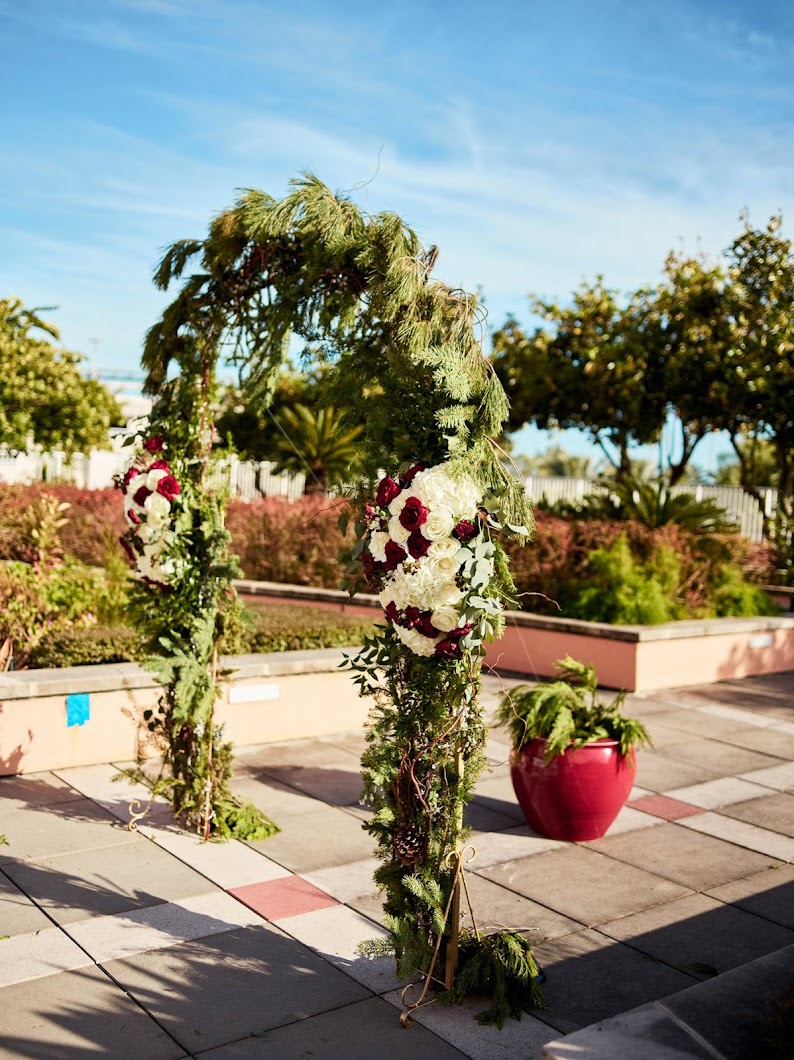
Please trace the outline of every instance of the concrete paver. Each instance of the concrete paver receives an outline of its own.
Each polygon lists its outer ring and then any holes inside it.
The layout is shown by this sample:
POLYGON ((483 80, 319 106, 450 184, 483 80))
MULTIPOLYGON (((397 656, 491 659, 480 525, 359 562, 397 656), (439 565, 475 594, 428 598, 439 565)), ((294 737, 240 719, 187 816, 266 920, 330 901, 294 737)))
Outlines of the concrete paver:
MULTIPOLYGON (((0 1007, 4 1011, 0 1056, 229 1057, 404 1057, 537 1058, 550 1039, 620 1013, 627 1013, 617 1033, 645 1050, 697 1041, 670 1018, 657 1019, 662 1000, 699 980, 694 961, 718 969, 717 983, 761 954, 781 952, 794 935, 794 844, 791 822, 794 784, 794 675, 632 697, 626 709, 643 717, 658 737, 657 750, 640 752, 638 784, 605 839, 574 845, 539 837, 525 825, 511 788, 505 733, 491 731, 487 751, 490 763, 469 813, 476 856, 467 869, 477 928, 509 928, 526 932, 546 973, 547 1009, 497 1031, 471 1019, 486 1003, 474 998, 458 1009, 431 1004, 417 1012, 412 1032, 399 1027, 400 994, 390 958, 369 962, 357 953, 358 942, 383 934, 382 896, 373 883, 373 839, 361 829, 371 812, 359 803, 361 733, 241 749, 235 786, 279 823, 282 833, 262 843, 202 844, 155 809, 136 835, 124 829, 130 799, 147 791, 111 780, 119 768, 111 764, 0 780, 0 827, 12 844, 0 849, 0 937, 0 1007)), ((500 682, 485 680, 485 701, 493 703, 500 682)))
POLYGON ((657 828, 624 835, 610 836, 594 841, 589 847, 590 852, 599 851, 616 860, 618 864, 633 865, 691 890, 703 890, 759 871, 769 864, 768 857, 755 851, 748 850, 721 839, 693 831, 694 823, 703 821, 704 814, 674 822, 664 823, 657 828))

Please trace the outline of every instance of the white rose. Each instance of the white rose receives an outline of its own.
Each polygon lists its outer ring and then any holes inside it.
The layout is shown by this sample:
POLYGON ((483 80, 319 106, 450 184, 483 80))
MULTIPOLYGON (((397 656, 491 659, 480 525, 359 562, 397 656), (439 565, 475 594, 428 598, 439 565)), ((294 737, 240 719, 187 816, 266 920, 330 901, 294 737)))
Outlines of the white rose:
POLYGON ((142 523, 137 530, 137 535, 144 544, 145 545, 152 541, 156 534, 155 529, 146 523, 142 523))
POLYGON ((456 585, 453 580, 442 585, 438 592, 437 598, 439 606, 452 605, 460 604, 464 597, 464 592, 456 585))
POLYGON ((409 496, 411 495, 409 491, 404 490, 392 500, 388 506, 388 509, 392 516, 398 516, 402 510, 409 496))
POLYGON ((439 558, 442 556, 451 556, 458 559, 458 554, 461 550, 460 542, 456 539, 451 537, 446 537, 439 540, 433 541, 428 551, 428 556, 435 558, 439 558))
POLYGON ((171 503, 159 493, 153 492, 144 501, 143 507, 150 521, 152 516, 156 515, 162 518, 166 517, 170 514, 171 508, 171 503))
POLYGON ((375 531, 370 535, 369 550, 371 555, 376 562, 386 562, 386 557, 385 547, 389 540, 389 534, 379 531, 375 531))
POLYGON ((400 523, 398 515, 394 515, 389 521, 388 526, 388 536, 398 544, 403 545, 407 542, 411 532, 400 523))
POLYGON ((432 612, 431 620, 433 625, 442 632, 447 633, 454 629, 458 628, 460 624, 460 618, 458 612, 454 607, 447 605, 442 605, 432 612))
POLYGON ((125 492, 127 497, 131 501, 138 489, 146 485, 147 474, 139 472, 131 479, 126 488, 125 492))
POLYGON ((154 491, 156 491, 158 484, 162 478, 167 477, 168 472, 163 469, 156 469, 148 472, 145 483, 148 488, 154 491))
POLYGON ((422 532, 426 538, 432 541, 440 541, 449 538, 455 524, 452 514, 447 508, 442 508, 438 509, 431 509, 425 523, 422 527, 422 532))
POLYGON ((436 577, 445 581, 453 580, 460 568, 460 562, 457 555, 453 555, 445 553, 440 555, 427 555, 427 565, 436 577))

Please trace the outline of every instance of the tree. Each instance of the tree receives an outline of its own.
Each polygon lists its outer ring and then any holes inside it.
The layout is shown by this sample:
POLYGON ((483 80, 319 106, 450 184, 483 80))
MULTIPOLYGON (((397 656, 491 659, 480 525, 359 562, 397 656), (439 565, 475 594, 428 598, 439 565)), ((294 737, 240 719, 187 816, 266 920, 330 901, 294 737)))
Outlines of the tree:
POLYGON ((753 434, 737 439, 737 445, 742 455, 741 461, 728 454, 721 455, 718 461, 718 468, 715 479, 716 484, 739 487, 746 483, 745 488, 768 487, 778 487, 780 470, 774 446, 768 439, 753 434))
POLYGON ((68 454, 108 445, 108 427, 124 422, 118 402, 103 384, 82 375, 78 367, 83 359, 80 354, 55 346, 46 336, 57 341, 60 337, 57 328, 40 318, 36 309, 26 309, 19 299, 0 300, 0 446, 14 450, 25 450, 32 443, 47 451, 62 450, 68 454))
POLYGON ((664 399, 658 359, 652 355, 658 346, 658 319, 647 291, 637 291, 624 306, 599 277, 593 284, 583 284, 566 307, 553 302, 535 301, 532 310, 553 326, 553 331, 539 328, 528 337, 512 318, 494 337, 494 367, 511 401, 509 428, 514 430, 531 421, 541 428, 572 427, 586 431, 599 446, 621 480, 631 476, 630 447, 656 441, 664 421, 664 399))
POLYGON ((774 450, 779 470, 779 508, 789 525, 794 517, 794 255, 791 242, 780 234, 782 216, 772 216, 764 229, 754 229, 744 214, 744 229, 727 251, 730 277, 735 289, 734 343, 728 382, 736 409, 731 438, 741 469, 742 486, 749 492, 757 494, 752 478, 752 446, 745 442, 749 434, 768 440, 774 450))

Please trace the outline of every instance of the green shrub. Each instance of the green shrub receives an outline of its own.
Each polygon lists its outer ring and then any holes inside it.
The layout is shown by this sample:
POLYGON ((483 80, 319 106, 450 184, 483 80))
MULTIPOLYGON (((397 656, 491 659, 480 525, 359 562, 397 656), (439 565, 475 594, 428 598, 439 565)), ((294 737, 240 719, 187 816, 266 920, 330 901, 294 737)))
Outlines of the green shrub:
POLYGON ((660 546, 649 563, 641 563, 632 555, 627 538, 621 534, 609 547, 595 550, 590 556, 586 568, 587 582, 574 597, 567 611, 572 617, 605 623, 654 625, 685 617, 685 609, 674 595, 680 581, 680 566, 674 551, 660 546))
POLYGON ((372 630, 372 622, 366 618, 304 605, 280 604, 253 604, 256 608, 256 627, 250 636, 248 650, 254 652, 272 652, 354 646, 362 643, 364 638, 372 630))

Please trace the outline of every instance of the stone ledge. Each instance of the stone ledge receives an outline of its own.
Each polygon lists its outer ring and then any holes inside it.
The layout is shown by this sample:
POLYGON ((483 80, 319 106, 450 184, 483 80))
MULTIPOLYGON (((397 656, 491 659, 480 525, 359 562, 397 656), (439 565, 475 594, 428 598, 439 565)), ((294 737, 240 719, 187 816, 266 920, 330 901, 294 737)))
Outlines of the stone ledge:
MULTIPOLYGON (((84 693, 153 688, 158 684, 153 675, 136 663, 88 665, 48 670, 33 670, 13 671, 0 674, 0 702, 5 701, 84 693)), ((239 681, 262 677, 282 677, 301 674, 333 672, 337 670, 345 657, 356 652, 355 648, 345 649, 334 648, 275 653, 268 653, 221 657, 221 666, 234 671, 231 679, 239 681)))

